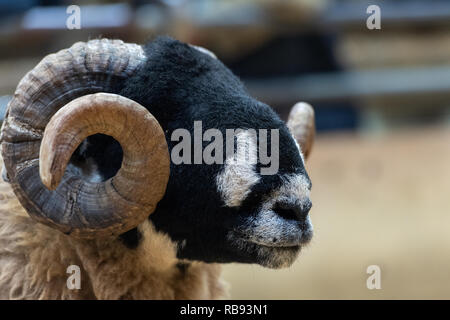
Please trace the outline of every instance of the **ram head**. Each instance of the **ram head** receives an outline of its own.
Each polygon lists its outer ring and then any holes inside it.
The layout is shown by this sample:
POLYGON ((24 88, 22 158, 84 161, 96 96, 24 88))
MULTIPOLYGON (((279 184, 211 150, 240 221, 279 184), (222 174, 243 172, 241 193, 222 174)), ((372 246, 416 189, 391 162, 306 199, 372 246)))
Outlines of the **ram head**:
POLYGON ((178 246, 177 256, 181 259, 215 262, 235 262, 254 263, 273 268, 289 266, 313 235, 309 216, 311 183, 306 171, 304 161, 310 151, 314 134, 314 115, 311 107, 303 102, 293 107, 287 124, 267 105, 251 97, 239 79, 209 51, 162 36, 144 46, 105 39, 79 43, 46 57, 22 79, 9 106, 2 130, 2 153, 5 163, 6 175, 22 205, 32 217, 40 222, 76 238, 120 237, 131 250, 140 244, 141 235, 137 226, 149 218, 157 231, 166 233, 178 246), (196 138, 200 127, 200 140, 196 138))

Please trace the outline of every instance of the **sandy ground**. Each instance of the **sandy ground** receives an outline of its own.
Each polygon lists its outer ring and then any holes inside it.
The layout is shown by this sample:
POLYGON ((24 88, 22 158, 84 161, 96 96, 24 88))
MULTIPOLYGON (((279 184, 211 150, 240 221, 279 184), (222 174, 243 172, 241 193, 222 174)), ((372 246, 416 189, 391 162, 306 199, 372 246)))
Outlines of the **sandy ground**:
POLYGON ((224 266, 224 276, 231 285, 231 294, 234 299, 429 299, 450 298, 450 128, 430 128, 404 131, 373 136, 367 135, 343 134, 323 135, 318 137, 307 167, 313 183, 312 199, 314 204, 311 214, 315 229, 315 237, 291 268, 280 270, 272 270, 253 265, 232 264, 224 266), (366 286, 367 275, 366 270, 369 265, 378 265, 381 269, 381 290, 369 290, 366 286))

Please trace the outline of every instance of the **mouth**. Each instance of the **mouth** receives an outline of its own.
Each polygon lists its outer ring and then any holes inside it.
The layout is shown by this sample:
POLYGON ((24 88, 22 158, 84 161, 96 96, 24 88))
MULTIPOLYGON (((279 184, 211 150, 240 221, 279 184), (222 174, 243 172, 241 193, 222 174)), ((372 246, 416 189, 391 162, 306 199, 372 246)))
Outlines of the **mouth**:
POLYGON ((302 233, 301 236, 297 236, 293 239, 279 239, 275 237, 271 237, 267 238, 259 236, 255 236, 254 234, 248 234, 238 231, 234 231, 233 239, 239 239, 240 241, 263 247, 271 248, 275 249, 290 248, 299 248, 303 245, 307 244, 310 240, 312 236, 302 233))
POLYGON ((275 269, 284 268, 291 266, 296 259, 299 254, 301 250, 301 245, 285 246, 276 246, 270 245, 270 246, 242 239, 243 238, 235 238, 234 241, 235 245, 237 245, 238 249, 246 255, 252 258, 253 261, 262 266, 275 269))
POLYGON ((302 237, 296 237, 296 241, 283 241, 283 239, 268 239, 256 238, 251 233, 250 235, 235 231, 229 234, 229 239, 232 240, 235 246, 241 252, 253 258, 255 262, 262 266, 275 269, 290 267, 295 261, 301 251, 302 247, 309 243, 312 237, 312 230, 307 232, 302 232, 302 237))

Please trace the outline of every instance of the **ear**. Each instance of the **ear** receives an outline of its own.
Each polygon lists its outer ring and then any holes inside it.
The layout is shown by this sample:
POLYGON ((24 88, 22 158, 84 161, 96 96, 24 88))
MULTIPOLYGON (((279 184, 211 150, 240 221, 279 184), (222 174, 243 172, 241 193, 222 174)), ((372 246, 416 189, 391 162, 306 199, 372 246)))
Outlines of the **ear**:
POLYGON ((298 102, 293 106, 291 110, 288 118, 287 125, 296 141, 297 141, 304 156, 306 160, 311 152, 315 134, 315 120, 314 111, 311 105, 307 103, 303 102, 298 102))

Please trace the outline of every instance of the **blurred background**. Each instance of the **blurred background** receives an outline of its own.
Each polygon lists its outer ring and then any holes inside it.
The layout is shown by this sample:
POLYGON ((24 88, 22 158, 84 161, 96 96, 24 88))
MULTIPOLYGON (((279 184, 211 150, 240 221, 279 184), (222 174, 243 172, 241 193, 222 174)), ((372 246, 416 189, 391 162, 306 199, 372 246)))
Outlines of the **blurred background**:
POLYGON ((128 1, 0 0, 0 117, 20 79, 46 55, 81 41, 102 37, 119 38, 127 42, 144 43, 159 34, 170 35, 180 40, 205 47, 212 51, 241 78, 254 96, 270 105, 285 119, 294 102, 307 101, 315 107, 318 133, 313 151, 307 165, 313 184, 311 216, 315 227, 315 238, 290 269, 272 270, 257 266, 232 264, 224 266, 224 277, 231 285, 231 298, 240 299, 450 299, 450 0, 385 0, 381 1, 321 0, 178 0, 128 1), (66 25, 68 5, 79 4, 81 11, 81 29, 69 30, 66 25), (374 4, 381 8, 381 30, 369 30, 366 25, 368 6, 374 4), (381 289, 368 290, 366 268, 375 264, 381 269, 381 289))

